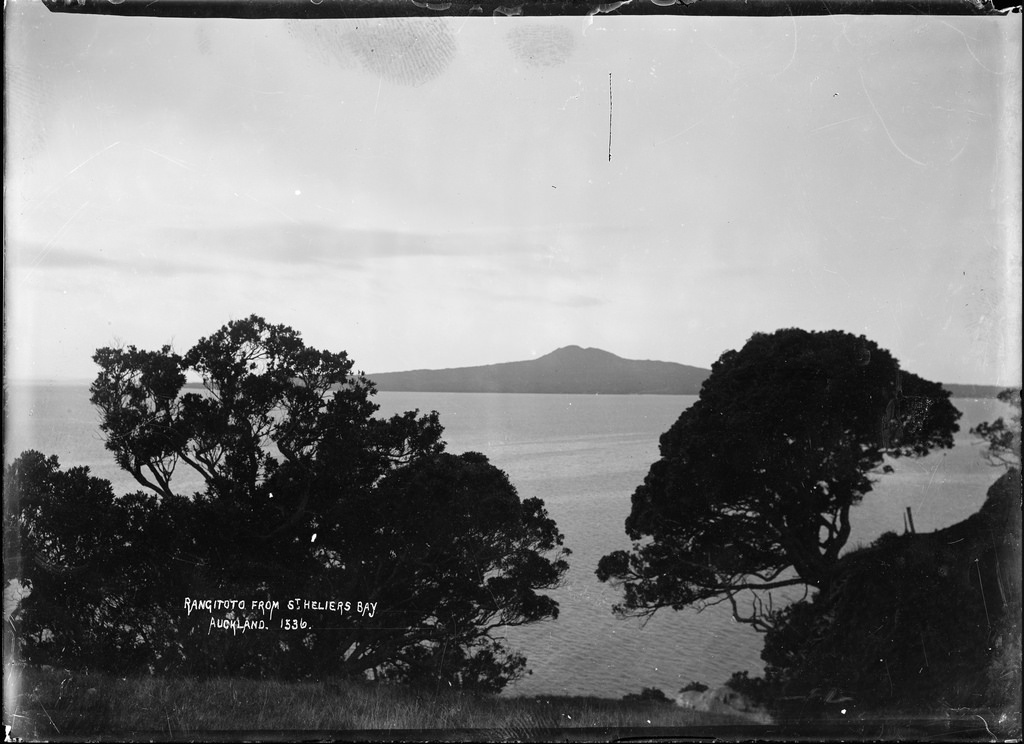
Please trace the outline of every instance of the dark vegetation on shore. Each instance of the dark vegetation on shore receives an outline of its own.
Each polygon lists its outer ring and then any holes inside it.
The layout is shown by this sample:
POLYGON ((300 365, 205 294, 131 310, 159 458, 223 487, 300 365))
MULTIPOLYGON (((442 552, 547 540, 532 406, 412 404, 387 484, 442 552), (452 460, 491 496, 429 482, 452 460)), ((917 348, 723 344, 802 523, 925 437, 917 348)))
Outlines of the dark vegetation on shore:
POLYGON ((297 330, 253 316, 225 325, 181 355, 170 348, 103 347, 92 357, 100 370, 90 389, 108 451, 143 490, 117 496, 108 481, 91 476, 86 468, 62 469, 56 457, 25 451, 4 470, 5 579, 31 588, 12 620, 25 661, 74 669, 211 678, 246 676, 296 680, 331 675, 413 683, 426 681, 493 693, 525 673, 526 659, 503 641, 501 628, 556 619, 559 604, 544 592, 558 586, 568 567, 564 538, 539 498, 521 498, 506 474, 477 452, 448 453, 437 413, 410 412, 378 418, 374 384, 356 372, 348 354, 308 347, 297 330), (202 479, 201 489, 190 494, 177 475, 184 470, 202 479), (183 389, 188 377, 204 379, 205 395, 183 389))
POLYGON ((1004 390, 1004 388, 997 386, 970 384, 965 384, 943 383, 943 387, 950 392, 954 398, 963 398, 990 399, 997 398, 1004 390))
POLYGON ((733 602, 734 618, 764 631, 764 677, 736 672, 724 697, 694 681, 676 693, 649 687, 620 699, 495 694, 526 672, 526 660, 491 631, 558 617, 558 603, 540 591, 557 586, 568 566, 562 536, 538 499, 521 500, 508 477, 477 453, 447 454, 437 413, 374 419, 373 383, 353 370, 347 355, 306 348, 295 331, 254 317, 227 325, 187 354, 101 348, 93 392, 114 457, 149 491, 115 498, 109 483, 30 451, 5 469, 5 579, 32 588, 4 624, 5 720, 14 737, 33 739, 90 735, 193 738, 212 731, 343 731, 354 732, 477 731, 481 739, 532 739, 572 729, 564 738, 594 738, 594 730, 734 736, 766 709, 775 717, 775 733, 826 729, 823 738, 901 735, 900 721, 956 721, 956 732, 1019 738, 1021 678, 1021 507, 1019 390, 999 394, 1016 412, 971 430, 989 445, 984 456, 1003 470, 977 515, 930 534, 884 534, 870 546, 839 556, 849 536, 849 509, 871 490, 872 476, 890 472, 885 457, 918 457, 951 445, 959 416, 942 386, 901 370, 892 355, 860 336, 790 329, 753 336, 743 350, 724 353, 701 390, 701 399, 661 438, 661 458, 635 493, 627 528, 635 549, 604 556, 596 573, 624 588, 623 614, 733 602), (263 622, 255 605, 189 620, 180 599, 254 596, 262 601, 288 596, 373 598, 374 613, 337 610, 351 619, 327 634, 287 616, 289 633, 210 634, 207 624, 263 622), (813 598, 780 609, 755 601, 748 616, 740 614, 736 596, 804 584, 813 598), (207 490, 188 498, 172 489, 171 476, 182 461, 203 474, 207 490), (186 392, 186 371, 202 372, 209 397, 186 392))
POLYGON ((767 665, 763 679, 736 674, 730 685, 768 707, 778 719, 888 712, 905 715, 946 717, 957 711, 975 713, 1009 736, 1020 733, 1021 654, 1021 479, 1019 470, 1010 469, 992 486, 980 511, 960 523, 928 534, 884 534, 871 545, 842 557, 831 592, 785 609, 783 622, 767 633, 762 657, 767 665))

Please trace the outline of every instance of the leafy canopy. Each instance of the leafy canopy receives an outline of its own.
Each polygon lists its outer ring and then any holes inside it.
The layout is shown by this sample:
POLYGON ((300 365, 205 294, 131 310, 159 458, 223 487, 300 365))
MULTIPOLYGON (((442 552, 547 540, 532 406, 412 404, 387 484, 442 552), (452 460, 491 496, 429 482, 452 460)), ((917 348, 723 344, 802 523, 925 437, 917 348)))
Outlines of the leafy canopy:
MULTIPOLYGON (((31 553, 61 567, 81 563, 108 588, 103 598, 81 581, 66 588, 85 609, 64 628, 32 609, 46 600, 46 593, 33 591, 22 609, 48 639, 74 633, 96 641, 81 658, 98 658, 114 636, 117 621, 104 619, 96 601, 119 602, 130 610, 137 633, 119 641, 153 669, 206 673, 371 675, 406 680, 426 678, 494 691, 524 672, 525 660, 493 636, 496 629, 558 617, 557 603, 539 592, 557 585, 567 569, 562 536, 538 499, 521 500, 506 475, 479 453, 447 454, 437 413, 378 417, 374 386, 344 353, 308 348, 297 331, 253 316, 229 323, 180 356, 170 349, 102 348, 93 356, 100 369, 91 389, 107 444, 119 464, 150 493, 113 499, 109 487, 80 471, 60 472, 57 462, 29 452, 9 468, 5 478, 26 497, 11 526, 31 553), (346 617, 331 626, 283 633, 211 634, 181 609, 185 598, 306 599, 374 602, 381 609, 372 617, 346 617), (89 554, 53 552, 50 547, 68 541, 64 493, 74 493, 75 508, 90 516, 89 554), (143 591, 111 583, 109 557, 155 572, 136 583, 143 591), (176 488, 184 471, 198 487, 189 495, 176 488), (123 525, 131 517, 138 525, 136 539, 127 540, 123 525)), ((256 613, 235 613, 236 621, 264 618, 256 613)), ((38 572, 25 577, 31 584, 41 581, 38 572)))
POLYGON ((625 532, 635 541, 630 551, 617 551, 603 557, 596 572, 600 580, 621 584, 626 597, 617 612, 648 615, 663 607, 679 609, 730 601, 735 618, 765 630, 770 617, 756 592, 792 585, 827 587, 834 564, 850 535, 850 511, 872 487, 872 478, 887 457, 923 456, 935 448, 951 448, 959 414, 940 385, 901 370, 893 356, 868 339, 836 331, 820 332, 786 329, 770 334, 755 334, 740 351, 726 351, 714 365, 698 399, 660 439, 660 456, 634 494, 625 532), (737 597, 743 591, 753 591, 751 613, 741 615, 737 597))
POLYGON ((1001 402, 1011 407, 1009 422, 1001 416, 992 422, 983 422, 971 429, 971 433, 985 441, 988 445, 983 455, 991 464, 1019 468, 1021 461, 1021 389, 1004 389, 997 396, 1001 402))
POLYGON ((5 632, 14 629, 27 661, 42 664, 63 665, 68 663, 102 669, 115 662, 122 668, 146 669, 152 660, 174 655, 174 640, 159 629, 174 621, 176 607, 165 606, 159 599, 172 588, 168 585, 167 558, 173 554, 173 504, 139 493, 116 498, 108 481, 90 476, 87 468, 77 467, 61 471, 57 458, 28 450, 4 470, 4 586, 16 581, 28 593, 5 626, 5 632))

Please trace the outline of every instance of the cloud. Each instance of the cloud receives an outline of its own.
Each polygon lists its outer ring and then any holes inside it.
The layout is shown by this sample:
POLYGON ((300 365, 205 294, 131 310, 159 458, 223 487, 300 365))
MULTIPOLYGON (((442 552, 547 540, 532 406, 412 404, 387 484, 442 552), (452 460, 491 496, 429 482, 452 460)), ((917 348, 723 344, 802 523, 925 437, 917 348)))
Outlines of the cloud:
POLYGON ((78 269, 110 266, 118 262, 105 255, 92 251, 34 242, 26 242, 12 245, 10 256, 15 264, 34 270, 61 269, 78 269))
POLYGON ((771 267, 760 264, 747 263, 749 264, 725 266, 716 266, 711 268, 708 272, 709 276, 717 280, 730 280, 763 279, 767 278, 767 274, 771 271, 771 267))
POLYGON ((566 278, 533 276, 533 281, 518 283, 517 291, 509 291, 509 284, 505 283, 490 285, 485 282, 465 282, 466 297, 471 297, 482 303, 521 303, 536 307, 550 306, 577 309, 601 307, 609 304, 609 299, 579 291, 575 282, 566 278))
POLYGON ((12 268, 35 272, 72 270, 78 272, 97 271, 173 277, 181 275, 211 275, 224 271, 222 266, 204 260, 199 256, 180 253, 171 258, 169 254, 152 254, 139 251, 128 252, 113 250, 98 251, 93 249, 61 245, 46 245, 34 242, 25 242, 11 248, 12 268))
POLYGON ((601 298, 584 295, 576 295, 571 297, 548 299, 556 304, 572 307, 580 308, 601 306, 607 304, 607 300, 601 298))
POLYGON ((212 274, 227 270, 244 272, 248 269, 264 271, 268 265, 316 269, 371 270, 378 262, 420 258, 451 258, 506 257, 515 261, 532 259, 547 249, 496 231, 438 233, 338 228, 316 223, 283 222, 267 224, 203 229, 176 227, 157 228, 153 238, 144 241, 146 251, 138 250, 138 236, 119 242, 111 235, 102 251, 86 247, 42 243, 38 241, 18 241, 12 248, 12 258, 18 267, 30 267, 35 270, 128 267, 137 272, 153 272, 169 274, 212 274))
POLYGON ((410 258, 467 257, 504 255, 517 255, 531 251, 530 247, 522 248, 509 237, 485 231, 444 233, 410 232, 382 229, 373 230, 340 228, 309 222, 289 222, 264 225, 242 226, 200 230, 181 228, 167 228, 163 230, 163 242, 183 248, 189 246, 201 246, 205 254, 229 257, 234 261, 257 261, 315 268, 336 268, 354 270, 368 270, 374 262, 410 258))

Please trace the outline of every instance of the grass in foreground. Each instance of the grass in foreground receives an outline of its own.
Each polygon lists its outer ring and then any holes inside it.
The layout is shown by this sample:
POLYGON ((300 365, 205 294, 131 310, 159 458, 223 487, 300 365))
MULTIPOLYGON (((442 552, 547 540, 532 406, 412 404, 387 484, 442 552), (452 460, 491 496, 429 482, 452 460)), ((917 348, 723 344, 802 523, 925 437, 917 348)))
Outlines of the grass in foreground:
POLYGON ((154 677, 119 678, 95 674, 85 675, 25 668, 13 670, 5 685, 5 723, 12 726, 12 738, 35 739, 83 735, 131 736, 146 732, 172 738, 193 738, 207 731, 245 730, 254 731, 484 729, 499 732, 502 738, 529 739, 533 730, 558 728, 668 728, 732 726, 746 722, 730 716, 686 710, 667 704, 584 697, 518 697, 478 696, 450 690, 423 690, 348 681, 298 682, 223 678, 203 681, 154 677))

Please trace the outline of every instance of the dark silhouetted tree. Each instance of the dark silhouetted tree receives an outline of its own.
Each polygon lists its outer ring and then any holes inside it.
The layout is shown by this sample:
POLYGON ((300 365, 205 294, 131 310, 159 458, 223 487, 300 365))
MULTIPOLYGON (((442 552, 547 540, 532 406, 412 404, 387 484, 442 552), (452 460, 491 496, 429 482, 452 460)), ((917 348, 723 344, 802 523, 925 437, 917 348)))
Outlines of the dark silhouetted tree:
POLYGON ((630 703, 634 703, 647 704, 651 703, 670 704, 674 703, 660 688, 644 687, 640 693, 629 693, 623 696, 623 701, 630 703))
POLYGON ((734 675, 733 686, 770 706, 780 716, 839 715, 840 708, 851 713, 882 709, 898 710, 903 715, 948 715, 951 710, 1002 709, 1008 714, 991 716, 1002 728, 1012 729, 1020 708, 1021 612, 1020 552, 1021 539, 1020 472, 1011 467, 991 486, 981 510, 962 521, 932 533, 883 534, 872 545, 845 554, 838 563, 832 592, 818 592, 812 600, 794 603, 776 615, 774 626, 764 635, 764 678, 750 678, 746 673, 734 675))
POLYGON ((175 532, 178 499, 160 500, 138 492, 115 499, 110 483, 90 475, 87 468, 60 469, 57 458, 28 450, 4 470, 5 503, 10 504, 4 518, 5 583, 15 580, 28 591, 13 618, 25 658, 32 662, 118 671, 171 665, 181 658, 174 639, 162 630, 176 625, 178 606, 167 599, 176 592, 167 559, 181 550, 175 532), (10 554, 6 546, 17 546, 10 554))
POLYGON ((960 413, 950 404, 949 393, 939 385, 902 370, 891 354, 868 339, 836 331, 820 332, 786 329, 770 334, 754 334, 740 351, 728 351, 715 363, 698 399, 660 439, 660 457, 633 495, 625 531, 635 541, 631 551, 617 551, 600 559, 598 579, 621 584, 625 594, 619 613, 649 615, 664 607, 680 609, 730 601, 735 618, 763 630, 771 626, 772 609, 761 600, 767 590, 798 585, 827 589, 837 560, 850 535, 850 511, 872 487, 872 474, 892 469, 884 459, 926 455, 934 448, 951 448, 960 413), (739 606, 750 598, 750 612, 739 606))
POLYGON ((972 428, 971 433, 983 439, 988 444, 984 457, 991 463, 1002 466, 1019 468, 1021 463, 1021 391, 1017 389, 1004 389, 996 396, 1002 402, 1010 406, 1012 410, 1009 421, 1000 416, 993 422, 983 422, 972 428))
MULTIPOLYGON (((94 634, 93 657, 115 643, 139 653, 135 664, 199 674, 236 673, 265 675, 366 674, 403 680, 431 678, 468 688, 496 690, 523 672, 525 659, 505 648, 493 633, 499 628, 558 617, 557 603, 539 592, 557 585, 567 568, 561 535, 538 499, 521 500, 506 475, 479 454, 447 455, 437 412, 377 417, 373 383, 354 369, 346 354, 310 349, 295 330, 253 316, 229 323, 181 356, 170 349, 102 348, 93 357, 101 369, 90 390, 115 460, 152 494, 113 498, 109 486, 76 469, 62 474, 55 461, 26 455, 8 469, 6 478, 25 495, 18 519, 23 539, 57 571, 76 569, 106 584, 107 603, 122 603, 133 613, 138 590, 160 620, 130 614, 136 635, 115 641, 115 622, 102 619, 90 606, 53 634, 94 634), (212 633, 183 610, 185 598, 308 600, 375 603, 374 616, 307 617, 310 627, 287 632, 212 633), (70 509, 89 513, 89 537, 66 542, 70 509), (126 563, 143 572, 123 587, 109 579, 126 563), (182 467, 202 486, 186 495, 176 487, 182 467), (146 649, 155 643, 170 649, 160 653, 146 649), (49 545, 80 546, 56 552, 49 545), (32 512, 33 498, 46 508, 32 512)), ((224 617, 237 621, 267 619, 250 608, 224 617)), ((69 597, 85 596, 91 583, 68 583, 69 597)), ((37 602, 59 601, 34 582, 37 602)))

